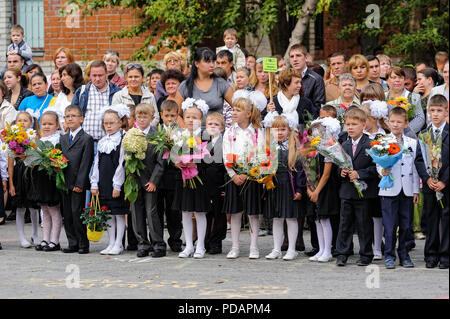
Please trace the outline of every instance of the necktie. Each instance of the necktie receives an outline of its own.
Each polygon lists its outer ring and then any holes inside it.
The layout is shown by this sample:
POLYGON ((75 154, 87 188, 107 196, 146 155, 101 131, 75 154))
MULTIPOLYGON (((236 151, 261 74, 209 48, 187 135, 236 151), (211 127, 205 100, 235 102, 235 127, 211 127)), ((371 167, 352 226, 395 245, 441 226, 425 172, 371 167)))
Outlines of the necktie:
POLYGON ((434 132, 435 134, 435 138, 437 138, 440 134, 440 129, 436 128, 434 132))
POLYGON ((353 142, 352 145, 352 151, 354 157, 357 147, 358 143, 357 142, 353 142))
POLYGON ((73 138, 72 134, 70 134, 69 142, 71 146, 73 139, 73 138))

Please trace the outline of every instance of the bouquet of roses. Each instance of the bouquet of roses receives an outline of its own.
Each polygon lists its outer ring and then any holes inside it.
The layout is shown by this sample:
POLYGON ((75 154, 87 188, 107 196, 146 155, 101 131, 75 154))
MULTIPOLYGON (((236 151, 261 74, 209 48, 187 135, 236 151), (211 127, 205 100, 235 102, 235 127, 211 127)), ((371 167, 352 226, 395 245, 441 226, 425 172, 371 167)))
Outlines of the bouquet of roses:
POLYGON ((203 185, 202 179, 198 176, 198 171, 195 162, 201 160, 206 156, 210 154, 206 147, 207 147, 208 142, 203 142, 199 136, 194 136, 193 133, 186 129, 179 128, 171 131, 171 138, 173 145, 170 151, 170 153, 166 151, 164 158, 170 158, 174 164, 178 164, 181 169, 183 184, 184 187, 188 186, 193 189, 196 188, 195 179, 203 185))
POLYGON ((137 198, 138 190, 137 176, 140 176, 140 170, 145 168, 143 161, 148 145, 146 137, 140 129, 136 128, 131 128, 125 135, 122 141, 122 146, 126 153, 124 159, 125 159, 126 179, 124 185, 124 196, 131 202, 135 202, 137 198))
MULTIPOLYGON (((400 147, 396 139, 391 133, 376 140, 371 142, 371 148, 366 151, 368 155, 372 157, 373 161, 384 169, 389 170, 401 159, 403 155, 408 150, 404 147, 400 147)), ((393 181, 394 179, 390 173, 387 175, 383 175, 380 182, 378 186, 382 189, 392 188, 394 184, 393 181)))
POLYGON ((36 140, 37 149, 30 148, 25 151, 26 158, 24 161, 24 165, 31 167, 38 166, 38 170, 43 170, 45 169, 49 177, 55 177, 56 183, 56 187, 63 191, 67 193, 68 189, 65 182, 65 178, 62 170, 68 166, 68 162, 67 158, 63 155, 59 145, 54 146, 50 141, 46 141, 36 140))
POLYGON ((275 175, 278 168, 278 155, 277 144, 273 138, 270 139, 269 145, 257 145, 253 137, 254 144, 247 143, 244 148, 244 153, 240 155, 232 154, 226 154, 226 166, 234 169, 236 173, 246 175, 248 180, 252 180, 264 185, 269 190, 274 188, 273 178, 275 175))
MULTIPOLYGON (((317 130, 313 130, 313 135, 316 136, 310 143, 319 153, 341 168, 349 170, 353 170, 352 161, 350 155, 345 152, 345 151, 336 139, 330 135, 327 131, 321 133, 317 130)), ((363 191, 367 188, 367 184, 363 181, 356 179, 352 181, 354 185, 357 190, 360 197, 363 198, 363 191)))
MULTIPOLYGON (((433 180, 438 180, 439 172, 442 166, 441 156, 442 150, 442 136, 435 137, 432 131, 431 126, 430 129, 424 133, 418 133, 419 140, 420 146, 421 144, 422 153, 425 159, 428 173, 433 180)), ((436 192, 436 197, 443 209, 442 197, 443 199, 443 192, 436 192)))
POLYGON ((158 130, 152 135, 147 137, 147 141, 151 144, 155 145, 155 151, 163 154, 163 158, 170 160, 170 152, 174 145, 174 140, 173 142, 172 136, 177 126, 174 122, 165 129, 162 129, 161 125, 158 125, 158 130))
POLYGON ((393 107, 400 107, 404 109, 407 113, 408 117, 408 120, 411 121, 414 117, 414 105, 411 104, 406 97, 401 96, 391 100, 387 101, 387 104, 393 107))
POLYGON ((304 129, 303 133, 299 133, 299 139, 300 143, 298 149, 299 158, 302 164, 307 180, 307 184, 311 191, 314 191, 318 184, 321 175, 317 173, 317 168, 319 163, 318 160, 318 153, 316 149, 310 145, 308 140, 307 131, 304 129))
POLYGON ((37 146, 34 140, 36 137, 36 133, 33 129, 23 130, 21 123, 12 125, 6 123, 6 128, 1 131, 1 139, 4 144, 2 146, 2 150, 5 151, 9 150, 9 155, 12 157, 19 157, 24 158, 26 149, 27 150, 30 148, 37 149, 37 146))

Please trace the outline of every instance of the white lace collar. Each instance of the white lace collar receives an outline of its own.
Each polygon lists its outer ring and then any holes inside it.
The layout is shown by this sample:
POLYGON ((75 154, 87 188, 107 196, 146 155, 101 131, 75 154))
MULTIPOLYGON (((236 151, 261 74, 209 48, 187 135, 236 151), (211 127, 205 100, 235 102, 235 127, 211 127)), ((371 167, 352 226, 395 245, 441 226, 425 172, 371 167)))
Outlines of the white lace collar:
POLYGON ((120 145, 121 140, 122 136, 122 131, 120 131, 110 136, 111 135, 108 135, 104 136, 98 143, 98 151, 102 153, 110 154, 112 151, 116 149, 118 145, 120 145))
POLYGON ((53 134, 49 136, 42 137, 40 140, 43 141, 49 141, 55 146, 59 143, 61 134, 60 133, 59 131, 58 131, 53 134))

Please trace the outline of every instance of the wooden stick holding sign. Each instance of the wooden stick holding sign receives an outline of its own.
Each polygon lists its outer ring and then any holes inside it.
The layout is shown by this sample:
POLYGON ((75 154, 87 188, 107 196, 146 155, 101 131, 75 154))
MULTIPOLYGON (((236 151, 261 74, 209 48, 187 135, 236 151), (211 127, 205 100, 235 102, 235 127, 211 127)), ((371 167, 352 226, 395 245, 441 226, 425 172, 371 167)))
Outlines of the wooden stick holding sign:
MULTIPOLYGON (((276 58, 264 57, 263 58, 263 72, 276 73, 278 70, 277 60, 276 58)), ((269 73, 269 88, 270 102, 273 102, 272 89, 271 77, 269 73)))

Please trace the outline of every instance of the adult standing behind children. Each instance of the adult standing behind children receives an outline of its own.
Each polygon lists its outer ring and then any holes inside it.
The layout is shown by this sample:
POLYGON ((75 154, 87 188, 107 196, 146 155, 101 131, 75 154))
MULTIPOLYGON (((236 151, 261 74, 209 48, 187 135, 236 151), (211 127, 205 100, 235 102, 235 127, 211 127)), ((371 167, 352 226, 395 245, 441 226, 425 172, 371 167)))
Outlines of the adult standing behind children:
POLYGON ((100 139, 106 134, 102 128, 101 110, 105 107, 111 105, 114 94, 120 90, 120 88, 107 80, 107 71, 106 64, 100 60, 92 61, 90 72, 90 77, 91 81, 77 89, 72 100, 72 104, 79 105, 82 111, 82 115, 84 116, 84 122, 83 127, 86 133, 93 137, 94 141, 98 141, 100 139))
MULTIPOLYGON (((164 57, 165 72, 166 71, 171 70, 175 70, 179 71, 183 74, 185 74, 186 68, 187 66, 186 57, 182 54, 178 52, 174 51, 167 53, 164 57)), ((157 102, 161 97, 169 95, 168 94, 163 87, 161 81, 157 82, 155 92, 156 90, 155 96, 157 102)))
POLYGON ((11 124, 15 118, 16 114, 16 111, 12 105, 6 100, 6 95, 7 97, 8 90, 6 86, 2 80, 0 80, 0 129, 2 129, 6 127, 6 123, 11 124))
POLYGON ((19 111, 25 111, 29 109, 34 112, 33 116, 39 119, 47 107, 54 104, 56 99, 52 95, 47 93, 47 80, 44 74, 37 73, 39 74, 34 74, 31 78, 32 92, 33 90, 34 95, 26 98, 22 101, 19 107, 19 111))
POLYGON ((244 53, 240 48, 239 44, 237 43, 238 41, 238 35, 236 30, 234 29, 227 29, 224 33, 224 38, 223 38, 225 46, 220 47, 216 48, 216 54, 223 50, 227 50, 231 52, 233 55, 233 62, 236 68, 238 68, 242 67, 246 65, 246 58, 244 53))
POLYGON ((120 65, 119 53, 116 51, 108 50, 104 56, 103 59, 107 67, 108 80, 116 85, 121 88, 124 88, 127 82, 121 77, 119 75, 116 71, 118 66, 120 65))
POLYGON ((132 104, 136 106, 142 103, 151 105, 154 109, 154 118, 150 125, 157 126, 160 120, 159 113, 157 107, 155 98, 148 88, 144 86, 144 71, 143 67, 139 64, 128 64, 125 68, 125 76, 127 83, 125 87, 114 95, 111 105, 122 104, 129 105, 127 104, 132 104))
POLYGON ((14 107, 17 111, 22 100, 28 97, 33 95, 33 93, 27 89, 28 82, 27 78, 23 75, 19 68, 8 68, 4 75, 4 82, 8 89, 8 94, 6 98, 14 107))

